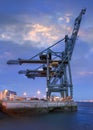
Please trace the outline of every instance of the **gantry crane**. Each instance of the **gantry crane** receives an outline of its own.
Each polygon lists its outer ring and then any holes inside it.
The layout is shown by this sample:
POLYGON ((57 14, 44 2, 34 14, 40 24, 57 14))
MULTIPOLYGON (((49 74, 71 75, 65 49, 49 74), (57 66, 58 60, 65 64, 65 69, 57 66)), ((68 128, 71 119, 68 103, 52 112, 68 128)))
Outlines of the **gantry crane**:
POLYGON ((19 74, 24 74, 29 78, 35 79, 35 77, 46 77, 47 82, 46 89, 46 95, 47 99, 49 99, 51 95, 52 92, 59 92, 63 98, 66 97, 71 96, 69 97, 73 98, 73 88, 72 79, 70 63, 72 55, 74 48, 78 33, 80 27, 81 19, 82 21, 82 16, 85 14, 86 10, 87 9, 82 9, 78 17, 75 19, 74 26, 71 37, 69 39, 68 35, 64 36, 66 37, 64 38, 41 52, 32 57, 33 58, 27 59, 10 60, 6 63, 9 64, 17 64, 21 65, 25 63, 36 64, 40 65, 39 66, 39 67, 32 70, 23 70, 19 71, 19 74), (52 48, 53 47, 58 44, 62 42, 63 40, 65 43, 65 47, 64 51, 58 52, 53 51, 52 48))

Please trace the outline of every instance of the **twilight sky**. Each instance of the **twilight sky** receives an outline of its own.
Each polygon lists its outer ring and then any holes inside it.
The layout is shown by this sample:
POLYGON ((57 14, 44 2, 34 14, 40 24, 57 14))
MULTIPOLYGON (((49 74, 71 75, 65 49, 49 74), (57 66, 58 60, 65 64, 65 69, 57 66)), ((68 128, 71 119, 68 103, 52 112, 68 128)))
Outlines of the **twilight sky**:
POLYGON ((25 59, 30 58, 37 53, 56 42, 61 39, 67 34, 71 36, 73 25, 75 19, 79 14, 82 8, 87 8, 86 14, 83 17, 76 44, 72 58, 71 64, 72 74, 74 89, 74 99, 77 100, 89 99, 93 99, 93 19, 92 15, 93 11, 93 0, 0 0, 0 91, 4 89, 7 89, 15 91, 19 94, 18 95, 22 96, 24 92, 26 92, 28 96, 36 96, 37 94, 36 95, 37 90, 41 90, 41 96, 45 95, 46 81, 46 79, 36 78, 35 80, 29 79, 23 75, 19 75, 17 71, 27 69, 29 68, 30 70, 32 66, 28 64, 22 65, 7 65, 6 62, 11 59, 16 59, 21 58, 25 59))

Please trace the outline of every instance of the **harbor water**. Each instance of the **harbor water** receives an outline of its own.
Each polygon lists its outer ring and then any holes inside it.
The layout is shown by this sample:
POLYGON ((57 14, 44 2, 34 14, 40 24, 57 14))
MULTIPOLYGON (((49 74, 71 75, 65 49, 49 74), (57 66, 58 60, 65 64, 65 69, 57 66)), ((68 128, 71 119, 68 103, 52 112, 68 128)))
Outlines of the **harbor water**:
POLYGON ((78 103, 78 111, 74 112, 51 112, 53 113, 44 114, 36 116, 25 117, 21 117, 15 118, 16 117, 11 117, 5 114, 0 111, 0 130, 93 130, 93 103, 78 103))

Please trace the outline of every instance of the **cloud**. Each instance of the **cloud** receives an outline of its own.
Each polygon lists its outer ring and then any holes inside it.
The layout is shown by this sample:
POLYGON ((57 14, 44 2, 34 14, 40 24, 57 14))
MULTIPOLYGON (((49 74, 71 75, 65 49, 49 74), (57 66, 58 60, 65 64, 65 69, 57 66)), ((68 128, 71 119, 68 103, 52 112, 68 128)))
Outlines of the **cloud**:
POLYGON ((80 38, 84 41, 85 41, 89 44, 93 44, 93 26, 89 26, 91 27, 87 27, 81 28, 83 29, 79 31, 80 38))
POLYGON ((49 27, 39 24, 26 24, 20 25, 21 24, 17 25, 10 25, 2 27, 1 26, 0 33, 0 40, 5 41, 11 41, 18 44, 23 45, 23 44, 27 44, 28 41, 29 43, 30 44, 34 46, 35 45, 33 44, 38 45, 38 42, 40 47, 44 47, 46 43, 47 45, 51 44, 51 42, 58 40, 57 31, 59 30, 55 30, 57 29, 53 26, 47 26, 49 27))
POLYGON ((59 17, 58 20, 59 21, 64 21, 64 18, 63 17, 59 17))
POLYGON ((72 16, 72 13, 68 12, 70 13, 66 13, 65 16, 69 17, 72 16))
POLYGON ((69 27, 68 23, 70 22, 70 18, 71 14, 70 13, 66 13, 62 18, 62 14, 60 14, 60 16, 56 14, 55 15, 40 13, 39 12, 38 16, 33 14, 27 14, 5 15, 7 16, 3 15, 2 17, 2 21, 0 23, 0 40, 3 41, 9 41, 16 44, 21 45, 27 45, 27 44, 37 48, 37 47, 39 48, 43 47, 44 48, 49 46, 55 42, 63 38, 64 38, 65 35, 71 33, 71 27, 69 27), (63 23, 60 24, 58 21, 62 22, 63 19, 63 23))
POLYGON ((47 26, 49 27, 39 24, 34 24, 29 27, 31 27, 31 31, 30 29, 26 35, 25 34, 23 40, 26 41, 27 40, 35 42, 35 44, 38 44, 39 42, 39 46, 45 46, 45 42, 47 44, 51 44, 51 42, 58 40, 58 35, 57 37, 56 33, 53 33, 57 31, 56 30, 54 26, 47 26))
POLYGON ((70 18, 69 17, 65 17, 66 21, 66 23, 69 23, 70 22, 70 18))
POLYGON ((5 52, 4 51, 2 55, 0 55, 0 59, 7 59, 7 57, 10 58, 14 57, 12 56, 14 55, 10 52, 6 51, 5 52))
POLYGON ((68 14, 64 14, 66 15, 62 17, 63 16, 59 16, 58 18, 58 21, 61 22, 70 23, 70 18, 72 14, 70 13, 66 13, 68 14))
MULTIPOLYGON (((5 24, 1 26, 0 27, 0 40, 5 41, 10 41, 17 44, 21 45, 26 44, 30 44, 32 46, 41 48, 39 47, 46 47, 52 44, 56 41, 63 38, 67 32, 71 32, 71 28, 67 26, 64 24, 58 24, 52 23, 48 21, 49 25, 38 22, 34 22, 34 24, 30 23, 29 22, 25 23, 27 21, 29 21, 29 19, 25 21, 21 25, 20 22, 16 24, 12 23, 14 24, 5 24)), ((23 16, 26 18, 28 18, 28 16, 23 16)))
POLYGON ((92 56, 93 56, 93 47, 91 48, 90 49, 85 55, 85 59, 86 57, 87 59, 92 56))
MULTIPOLYGON (((57 14, 54 16, 50 15, 52 14, 47 15, 41 14, 40 17, 37 18, 36 16, 32 17, 31 15, 24 14, 20 15, 16 15, 10 18, 9 19, 8 23, 0 24, 0 40, 4 41, 8 41, 21 45, 28 44, 35 47, 42 48, 40 47, 45 47, 49 46, 58 40, 63 39, 66 34, 70 34, 71 36, 72 28, 74 28, 67 23, 70 23, 72 14, 70 13, 66 13, 62 18, 61 14, 57 14), (12 24, 9 24, 10 23, 12 24)), ((93 31, 93 29, 92 29, 88 27, 79 30, 80 38, 81 40, 86 41, 89 43, 93 41, 93 35, 92 37, 93 31)))
POLYGON ((83 72, 78 72, 79 75, 84 76, 93 75, 93 71, 89 72, 85 72, 81 71, 83 72))
POLYGON ((64 17, 59 17, 58 20, 60 22, 66 21, 64 22, 68 23, 70 22, 70 18, 66 16, 64 17))

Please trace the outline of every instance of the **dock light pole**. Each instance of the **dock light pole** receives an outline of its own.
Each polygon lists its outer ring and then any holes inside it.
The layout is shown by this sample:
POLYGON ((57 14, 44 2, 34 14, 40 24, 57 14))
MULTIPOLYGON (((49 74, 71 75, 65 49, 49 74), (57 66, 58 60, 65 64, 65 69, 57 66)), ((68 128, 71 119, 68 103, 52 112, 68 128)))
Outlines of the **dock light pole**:
POLYGON ((8 90, 6 88, 4 91, 4 98, 6 98, 8 90))
POLYGON ((41 93, 38 89, 37 94, 39 99, 40 99, 40 95, 41 93))
POLYGON ((25 92, 23 94, 25 98, 27 95, 27 93, 25 92))

